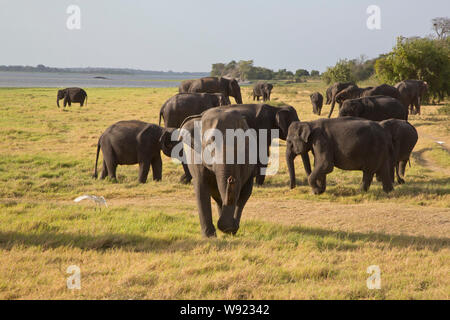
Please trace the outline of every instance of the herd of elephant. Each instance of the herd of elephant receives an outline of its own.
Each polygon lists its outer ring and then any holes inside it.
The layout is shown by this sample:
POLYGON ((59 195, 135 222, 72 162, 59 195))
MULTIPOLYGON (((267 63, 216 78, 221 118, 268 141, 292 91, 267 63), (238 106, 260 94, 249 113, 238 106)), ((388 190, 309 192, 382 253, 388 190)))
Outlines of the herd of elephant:
MULTIPOLYGON (((235 138, 229 138, 224 132, 229 129, 256 130, 279 130, 278 138, 286 141, 286 158, 290 179, 290 188, 296 188, 294 161, 297 155, 301 156, 310 187, 316 195, 326 191, 326 177, 335 167, 345 170, 358 170, 363 172, 362 190, 367 192, 375 175, 382 184, 384 192, 392 192, 395 176, 399 184, 404 183, 405 168, 418 138, 417 130, 407 121, 410 106, 419 112, 424 83, 417 80, 407 80, 394 87, 383 85, 373 88, 359 88, 352 83, 335 83, 326 91, 327 102, 332 104, 330 116, 336 101, 339 105, 339 118, 325 118, 306 122, 300 121, 295 108, 287 105, 277 107, 266 104, 243 104, 240 86, 236 80, 222 77, 207 77, 199 79, 183 81, 179 88, 179 93, 167 100, 160 109, 159 125, 147 123, 139 120, 120 121, 107 128, 98 140, 94 176, 98 177, 97 168, 100 149, 103 154, 103 165, 100 178, 116 179, 116 169, 118 165, 139 164, 139 181, 145 184, 151 166, 154 180, 162 180, 162 167, 161 150, 167 157, 175 157, 181 160, 186 159, 186 153, 195 152, 192 141, 187 142, 177 129, 182 129, 194 136, 194 122, 200 122, 202 137, 206 130, 215 129, 223 133, 225 139, 224 146, 238 147, 235 138), (310 150, 314 158, 314 166, 312 170, 309 155, 310 150), (184 144, 184 149, 174 153, 174 148, 184 144), (232 105, 228 97, 233 97, 237 104, 232 105)), ((216 227, 224 233, 236 234, 239 228, 242 211, 251 194, 254 183, 260 185, 264 183, 266 163, 258 160, 254 165, 248 161, 242 163, 213 162, 187 163, 182 160, 184 173, 179 182, 188 183, 192 180, 196 196, 202 234, 207 237, 216 236, 211 209, 211 197, 216 201, 219 217, 216 227)), ((85 92, 79 88, 69 88, 57 96, 67 102, 84 102, 85 92)), ((264 101, 269 100, 273 86, 259 81, 253 88, 253 99, 262 97, 264 101)), ((312 93, 313 112, 320 115, 324 97, 319 93, 312 93)), ((244 146, 240 146, 247 160, 252 155, 247 140, 244 146)), ((273 137, 269 134, 263 151, 268 155, 273 137)), ((202 152, 208 142, 201 142, 202 152)), ((266 139, 257 134, 255 139, 266 139)))

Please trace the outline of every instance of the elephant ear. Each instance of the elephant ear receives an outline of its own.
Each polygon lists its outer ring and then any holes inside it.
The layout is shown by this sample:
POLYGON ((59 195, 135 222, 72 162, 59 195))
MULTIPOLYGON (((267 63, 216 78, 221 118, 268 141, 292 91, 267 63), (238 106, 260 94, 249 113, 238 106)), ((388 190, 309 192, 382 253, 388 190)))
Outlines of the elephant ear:
POLYGON ((310 125, 307 123, 301 123, 298 128, 298 134, 300 138, 300 139, 306 143, 308 143, 309 140, 312 132, 310 125))

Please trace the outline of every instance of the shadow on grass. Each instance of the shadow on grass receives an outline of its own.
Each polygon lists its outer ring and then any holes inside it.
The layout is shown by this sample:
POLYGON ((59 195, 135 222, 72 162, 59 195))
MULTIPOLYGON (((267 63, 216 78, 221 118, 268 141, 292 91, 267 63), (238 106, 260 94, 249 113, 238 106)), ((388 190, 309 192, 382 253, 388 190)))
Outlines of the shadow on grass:
POLYGON ((298 226, 289 227, 289 232, 297 233, 321 238, 330 237, 343 241, 349 241, 354 242, 359 241, 368 242, 383 243, 387 244, 391 247, 405 248, 409 248, 417 250, 421 250, 426 249, 434 251, 438 251, 442 249, 450 248, 450 238, 439 238, 433 237, 429 238, 420 236, 398 235, 393 235, 381 233, 364 233, 354 232, 336 231, 318 228, 310 228, 298 226))

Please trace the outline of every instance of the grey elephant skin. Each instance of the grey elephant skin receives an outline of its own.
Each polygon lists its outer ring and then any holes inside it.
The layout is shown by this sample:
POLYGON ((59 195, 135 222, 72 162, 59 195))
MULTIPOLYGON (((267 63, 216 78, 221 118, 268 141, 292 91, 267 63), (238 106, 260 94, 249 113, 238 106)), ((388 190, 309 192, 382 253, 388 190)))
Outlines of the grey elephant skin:
POLYGON ((84 105, 85 101, 87 106, 87 94, 85 90, 81 88, 75 87, 71 87, 73 88, 69 88, 58 90, 57 97, 57 104, 58 108, 60 107, 59 102, 59 100, 64 99, 64 103, 63 106, 66 107, 66 105, 72 106, 71 105, 71 103, 80 103, 80 107, 84 105))
MULTIPOLYGON (((259 148, 260 144, 259 130, 263 129, 267 129, 266 154, 269 155, 269 148, 272 140, 271 131, 272 129, 279 130, 279 138, 282 140, 286 140, 286 138, 289 126, 292 122, 299 120, 296 110, 291 106, 286 106, 276 107, 265 104, 245 104, 241 105, 232 105, 228 107, 218 107, 223 110, 230 112, 239 112, 246 120, 248 126, 258 132, 258 154, 260 154, 259 148)), ((258 169, 256 175, 256 181, 257 185, 263 185, 266 176, 260 172, 267 167, 267 164, 261 163, 259 158, 258 163, 258 169)), ((305 159, 306 165, 310 170, 309 158, 305 159)))
POLYGON ((179 93, 188 93, 191 85, 195 80, 196 79, 191 79, 189 80, 185 80, 180 83, 179 88, 179 93))
POLYGON ((161 125, 161 120, 164 119, 164 126, 167 127, 180 128, 181 124, 187 117, 200 114, 208 109, 219 106, 230 105, 230 101, 228 97, 220 93, 215 93, 211 94, 207 93, 181 93, 169 98, 163 105, 160 110, 159 119, 159 125, 161 125))
MULTIPOLYGON (((98 140, 94 177, 97 178, 97 168, 99 153, 101 148, 103 155, 103 166, 100 178, 103 179, 108 176, 112 179, 116 180, 116 170, 118 165, 128 165, 139 164, 139 183, 145 183, 151 166, 154 180, 158 181, 162 179, 162 161, 160 153, 161 149, 160 138, 165 130, 157 125, 136 120, 120 121, 108 127, 98 140)), ((163 150, 167 156, 170 156, 170 150, 163 150)))
POLYGON ((233 97, 238 104, 242 104, 242 99, 241 90, 239 85, 236 79, 230 79, 222 77, 206 77, 198 79, 192 80, 189 85, 185 85, 183 88, 183 84, 179 86, 180 93, 221 93, 228 97, 233 97), (188 87, 187 91, 184 90, 188 87))
POLYGON ((319 92, 315 92, 310 95, 310 99, 313 107, 313 113, 319 115, 321 115, 321 111, 323 106, 323 96, 319 92))
POLYGON ((390 133, 392 140, 393 149, 394 153, 394 157, 395 173, 397 178, 397 182, 400 184, 406 183, 404 179, 405 175, 406 166, 410 158, 410 156, 418 140, 418 135, 417 131, 413 125, 408 122, 403 120, 394 119, 390 119, 379 122, 381 126, 390 133))
POLYGON ((254 84, 252 95, 253 95, 253 100, 255 100, 255 98, 258 102, 261 96, 263 100, 264 101, 270 101, 270 99, 271 93, 273 89, 273 84, 262 81, 260 81, 254 84))
POLYGON ((396 84, 395 87, 399 90, 401 97, 402 102, 407 106, 409 106, 410 114, 420 114, 421 110, 421 103, 425 94, 428 90, 428 86, 427 82, 419 80, 405 80, 396 84))
MULTIPOLYGON (((202 115, 188 118, 181 128, 187 131, 193 137, 194 121, 201 121, 202 127, 202 137, 206 130, 216 129, 222 132, 224 139, 222 156, 216 155, 222 162, 217 161, 210 164, 204 161, 200 164, 188 163, 189 170, 193 177, 193 183, 196 195, 202 234, 206 237, 215 237, 216 233, 212 220, 211 203, 211 197, 216 201, 219 217, 216 227, 223 232, 235 234, 238 230, 243 209, 252 192, 255 165, 249 163, 249 145, 247 140, 244 147, 239 149, 235 139, 227 141, 226 129, 241 129, 245 131, 250 128, 239 112, 218 108, 205 111, 202 115), (244 152, 245 160, 243 164, 236 164, 236 156, 233 163, 226 163, 226 153, 231 144, 236 152, 244 152)), ((213 140, 209 139, 200 143, 202 152, 213 140)), ((193 138, 187 146, 186 152, 194 152, 193 138)), ((183 143, 187 143, 183 137, 183 143)))
POLYGON ((355 118, 348 117, 346 118, 324 119, 308 122, 295 122, 290 125, 287 141, 286 157, 288 162, 291 189, 295 187, 295 177, 294 160, 296 155, 312 152, 314 156, 314 168, 308 178, 308 182, 315 194, 320 194, 326 191, 326 175, 332 172, 335 167, 345 170, 363 170, 363 176, 362 191, 368 191, 375 173, 381 179, 384 191, 388 193, 393 190, 391 171, 393 166, 392 153, 392 144, 389 134, 377 122, 355 118))
POLYGON ((326 104, 331 104, 330 113, 329 111, 328 118, 330 118, 333 112, 335 104, 335 99, 338 93, 350 86, 355 85, 355 83, 351 82, 336 82, 328 88, 327 87, 326 93, 327 101, 326 99, 326 104))
POLYGON ((339 113, 339 117, 343 117, 347 116, 358 117, 374 121, 381 121, 393 118, 397 119, 406 120, 408 119, 408 112, 405 106, 398 100, 394 98, 385 96, 374 96, 347 100, 343 102, 341 109, 339 113))

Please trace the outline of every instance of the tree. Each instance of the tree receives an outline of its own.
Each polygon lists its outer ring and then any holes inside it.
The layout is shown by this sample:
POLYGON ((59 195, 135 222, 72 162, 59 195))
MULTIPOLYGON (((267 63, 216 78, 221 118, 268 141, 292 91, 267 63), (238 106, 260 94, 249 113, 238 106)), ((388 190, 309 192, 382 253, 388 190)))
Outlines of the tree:
POLYGON ((310 75, 308 71, 304 69, 298 69, 295 73, 295 77, 299 78, 303 76, 308 76, 310 75))
POLYGON ((415 38, 411 39, 399 37, 396 45, 392 51, 378 59, 375 64, 376 73, 379 79, 389 84, 394 84, 400 81, 408 79, 418 79, 426 81, 429 86, 429 96, 438 97, 440 101, 445 95, 449 95, 450 91, 450 38, 439 40, 435 40, 428 38, 415 38))
POLYGON ((450 19, 446 17, 438 17, 433 19, 432 20, 432 27, 433 29, 436 33, 438 39, 445 39, 448 35, 450 32, 450 19))
POLYGON ((334 67, 328 67, 326 71, 322 74, 324 81, 328 84, 336 82, 348 82, 355 81, 354 75, 352 73, 351 64, 348 60, 344 59, 345 60, 339 60, 334 67))
POLYGON ((311 74, 310 72, 311 77, 318 77, 320 76, 320 72, 317 70, 311 70, 311 74))

